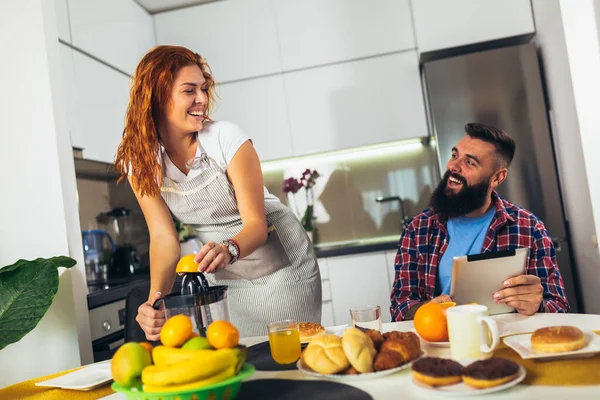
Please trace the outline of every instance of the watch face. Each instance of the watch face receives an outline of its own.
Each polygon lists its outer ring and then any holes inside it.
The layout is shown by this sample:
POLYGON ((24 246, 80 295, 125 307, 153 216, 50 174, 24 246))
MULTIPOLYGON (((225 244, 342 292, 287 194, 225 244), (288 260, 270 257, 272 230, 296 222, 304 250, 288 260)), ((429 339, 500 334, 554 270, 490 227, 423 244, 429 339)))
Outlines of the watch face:
POLYGON ((234 244, 230 242, 228 245, 228 247, 229 251, 232 256, 238 256, 238 253, 237 248, 234 244))

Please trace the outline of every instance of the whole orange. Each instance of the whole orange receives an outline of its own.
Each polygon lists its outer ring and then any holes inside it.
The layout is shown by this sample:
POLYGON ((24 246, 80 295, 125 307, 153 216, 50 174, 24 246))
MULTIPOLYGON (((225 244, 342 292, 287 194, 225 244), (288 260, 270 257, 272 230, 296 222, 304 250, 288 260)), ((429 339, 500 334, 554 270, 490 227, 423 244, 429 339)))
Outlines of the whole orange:
POLYGON ((165 347, 179 347, 185 343, 192 336, 193 330, 192 320, 187 316, 182 314, 173 316, 167 320, 161 329, 160 334, 160 340, 165 347))
POLYGON ((414 318, 414 326, 418 334, 424 339, 431 342, 441 342, 448 341, 448 333, 447 322, 445 312, 445 307, 438 303, 430 303, 423 304, 416 312, 414 318))
POLYGON ((227 321, 222 320, 218 320, 211 323, 206 330, 206 337, 208 340, 210 345, 216 349, 231 348, 235 348, 239 342, 239 331, 234 325, 227 321))
POLYGON ((139 342, 140 345, 145 348, 151 353, 154 346, 151 343, 147 342, 139 342))
POLYGON ((176 272, 179 273, 186 273, 190 272, 193 273, 197 273, 198 271, 198 263, 194 262, 195 254, 190 254, 185 256, 184 256, 179 260, 177 265, 176 268, 176 272))

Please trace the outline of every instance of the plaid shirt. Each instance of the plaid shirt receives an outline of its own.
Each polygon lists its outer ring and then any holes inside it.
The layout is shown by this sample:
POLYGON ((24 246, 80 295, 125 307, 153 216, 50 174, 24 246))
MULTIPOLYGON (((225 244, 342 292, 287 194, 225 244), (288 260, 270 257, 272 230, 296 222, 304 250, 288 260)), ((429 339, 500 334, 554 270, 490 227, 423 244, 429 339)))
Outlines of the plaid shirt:
MULTIPOLYGON (((543 309, 547 312, 567 312, 569 308, 562 278, 558 269, 554 247, 542 221, 530 212, 501 199, 497 193, 493 191, 492 200, 495 204, 496 212, 492 220, 483 244, 482 253, 509 250, 520 248, 530 248, 527 263, 527 274, 535 274, 540 278, 543 289, 543 309)), ((435 297, 436 280, 439 262, 448 246, 448 234, 446 225, 433 210, 429 209, 413 218, 407 225, 400 239, 395 260, 395 278, 392 290, 390 310, 393 322, 403 320, 407 311, 411 306, 435 297)))

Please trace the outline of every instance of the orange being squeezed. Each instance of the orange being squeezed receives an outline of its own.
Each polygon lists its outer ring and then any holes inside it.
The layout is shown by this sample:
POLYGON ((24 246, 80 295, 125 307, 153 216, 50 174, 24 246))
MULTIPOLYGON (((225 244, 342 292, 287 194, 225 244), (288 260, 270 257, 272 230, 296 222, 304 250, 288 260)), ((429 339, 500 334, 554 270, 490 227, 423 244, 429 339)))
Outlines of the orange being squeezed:
POLYGON ((300 358, 301 352, 300 336, 298 330, 280 330, 282 331, 270 332, 269 335, 269 339, 271 354, 275 361, 280 364, 288 364, 296 362, 300 358))

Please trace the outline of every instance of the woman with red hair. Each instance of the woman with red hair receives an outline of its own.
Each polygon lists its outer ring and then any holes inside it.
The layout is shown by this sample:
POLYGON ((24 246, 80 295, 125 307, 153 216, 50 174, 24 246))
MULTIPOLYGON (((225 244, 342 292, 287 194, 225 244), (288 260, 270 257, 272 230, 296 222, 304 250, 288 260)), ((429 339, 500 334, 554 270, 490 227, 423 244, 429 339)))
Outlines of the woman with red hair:
POLYGON ((300 223, 293 213, 264 187, 259 159, 250 139, 233 123, 210 120, 210 114, 215 101, 215 83, 208 65, 202 57, 186 48, 175 46, 157 46, 146 54, 137 66, 133 78, 123 137, 117 152, 115 165, 122 176, 128 178, 146 219, 150 235, 150 257, 151 287, 148 302, 139 307, 137 320, 149 340, 157 340, 165 315, 150 307, 156 299, 171 292, 176 275, 175 268, 180 256, 180 245, 171 213, 180 221, 193 227, 203 246, 195 257, 199 271, 205 273, 210 285, 228 285, 230 317, 243 336, 265 335, 267 323, 287 319, 321 322, 321 287, 319 271, 312 245, 300 223))

